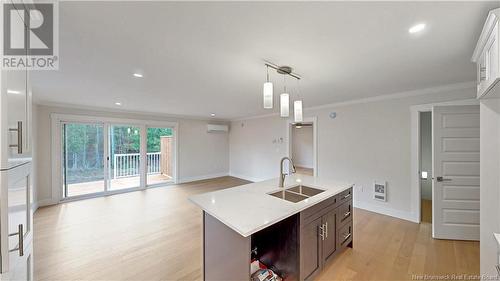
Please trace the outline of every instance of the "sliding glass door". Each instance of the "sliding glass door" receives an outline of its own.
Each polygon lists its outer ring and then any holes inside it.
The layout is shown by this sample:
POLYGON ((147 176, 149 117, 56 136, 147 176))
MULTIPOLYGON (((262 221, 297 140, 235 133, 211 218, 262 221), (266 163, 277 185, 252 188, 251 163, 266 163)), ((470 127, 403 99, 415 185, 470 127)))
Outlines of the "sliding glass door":
POLYGON ((86 195, 105 191, 104 158, 104 128, 102 124, 64 123, 62 124, 63 138, 63 159, 62 163, 63 171, 63 197, 69 197, 86 195))
POLYGON ((174 145, 173 132, 172 128, 165 128, 147 127, 147 176, 146 178, 148 186, 167 183, 173 181, 173 154, 174 150, 173 149, 174 145))
POLYGON ((62 198, 87 197, 139 189, 149 186, 157 186, 175 182, 175 164, 176 158, 175 151, 175 127, 149 126, 145 123, 125 124, 102 122, 87 122, 83 121, 75 121, 61 120, 61 135, 62 143, 61 147, 62 187, 62 198))
POLYGON ((109 190, 116 190, 140 187, 140 174, 141 168, 140 145, 140 128, 136 126, 126 125, 111 125, 109 128, 109 172, 110 177, 109 184, 109 190))

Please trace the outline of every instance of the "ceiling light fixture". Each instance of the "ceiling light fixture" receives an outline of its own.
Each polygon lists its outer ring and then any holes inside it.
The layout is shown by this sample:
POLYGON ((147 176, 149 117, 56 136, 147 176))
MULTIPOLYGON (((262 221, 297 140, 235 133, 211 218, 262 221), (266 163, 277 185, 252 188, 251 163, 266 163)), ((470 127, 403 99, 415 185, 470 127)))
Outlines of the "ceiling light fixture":
POLYGON ((143 74, 139 73, 134 73, 133 76, 137 78, 143 78, 143 74))
POLYGON ((267 74, 266 78, 267 77, 266 81, 263 86, 263 107, 266 109, 272 109, 273 107, 273 98, 274 100, 273 91, 273 85, 269 80, 269 67, 270 66, 266 65, 267 74))
POLYGON ((10 94, 17 94, 15 95, 20 94, 21 94, 21 92, 16 90, 7 89, 7 93, 10 94))
POLYGON ((283 117, 289 117, 289 94, 287 93, 282 93, 280 96, 280 116, 283 117))
POLYGON ((120 106, 123 104, 120 102, 115 102, 115 105, 120 106))
POLYGON ((215 117, 217 115, 215 113, 211 113, 210 115, 211 117, 215 117))
MULTIPOLYGON (((269 79, 269 75, 268 71, 269 67, 275 69, 279 74, 283 74, 284 84, 284 90, 282 94, 280 94, 280 117, 289 117, 290 113, 290 96, 286 89, 286 77, 287 75, 299 80, 301 79, 300 75, 293 73, 292 67, 288 66, 280 66, 273 64, 269 62, 265 62, 267 73, 267 81, 264 85, 263 90, 263 103, 265 109, 269 109, 273 108, 273 86, 269 79)), ((296 116, 302 118, 302 101, 297 102, 297 111, 296 116)))
POLYGON ((421 24, 417 24, 409 28, 408 32, 411 34, 417 33, 423 31, 425 29, 426 25, 423 23, 419 23, 421 24))
POLYGON ((297 122, 302 122, 303 120, 303 115, 302 100, 298 100, 294 101, 294 121, 297 122))

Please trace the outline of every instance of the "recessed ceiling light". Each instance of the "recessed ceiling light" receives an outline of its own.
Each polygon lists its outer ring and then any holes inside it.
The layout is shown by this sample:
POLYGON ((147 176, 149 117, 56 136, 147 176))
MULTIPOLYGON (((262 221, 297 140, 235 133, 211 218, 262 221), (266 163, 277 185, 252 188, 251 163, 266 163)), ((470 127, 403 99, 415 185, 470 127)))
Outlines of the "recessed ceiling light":
POLYGON ((210 115, 211 117, 215 117, 217 115, 215 113, 211 113, 210 115))
POLYGON ((120 102, 115 102, 115 105, 120 106, 123 104, 120 102))
POLYGON ((133 76, 139 78, 143 78, 143 74, 139 73, 134 73, 133 76))
POLYGON ((426 26, 424 23, 419 23, 421 24, 417 24, 409 28, 408 32, 411 33, 411 34, 420 32, 424 30, 426 26))
POLYGON ((21 92, 19 91, 8 89, 7 88, 7 93, 10 94, 21 94, 21 92))

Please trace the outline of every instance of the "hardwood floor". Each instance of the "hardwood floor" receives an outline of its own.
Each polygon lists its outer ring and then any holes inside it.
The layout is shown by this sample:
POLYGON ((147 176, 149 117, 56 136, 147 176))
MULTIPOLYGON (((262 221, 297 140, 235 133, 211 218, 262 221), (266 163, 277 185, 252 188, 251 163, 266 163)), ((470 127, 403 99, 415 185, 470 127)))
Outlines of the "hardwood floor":
POLYGON ((307 168, 298 166, 296 166, 296 173, 307 175, 313 176, 314 172, 315 171, 311 168, 307 168))
POLYGON ((421 202, 421 218, 422 222, 432 223, 432 201, 430 200, 422 199, 421 202))
MULTIPOLYGON (((39 209, 35 214, 34 227, 34 244, 35 280, 199 280, 201 276, 201 211, 186 199, 190 195, 243 184, 247 181, 229 177, 196 182, 68 203, 39 209)), ((361 210, 354 209, 354 249, 349 249, 330 263, 317 280, 410 280, 413 274, 424 274, 431 275, 453 273, 479 274, 479 242, 432 240, 430 224, 417 224, 361 210)))

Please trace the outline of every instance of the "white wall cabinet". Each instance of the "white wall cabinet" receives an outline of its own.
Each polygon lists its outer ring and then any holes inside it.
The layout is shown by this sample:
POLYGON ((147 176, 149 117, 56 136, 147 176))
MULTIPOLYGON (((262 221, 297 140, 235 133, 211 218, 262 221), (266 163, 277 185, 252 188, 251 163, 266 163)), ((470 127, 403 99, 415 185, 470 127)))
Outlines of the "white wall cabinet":
MULTIPOLYGON (((33 265, 32 248, 33 187, 31 131, 32 127, 31 117, 32 107, 31 85, 28 70, 1 70, 0 75, 0 280, 32 280, 33 265)), ((16 32, 13 36, 27 36, 28 32, 16 32)), ((26 49, 25 56, 29 55, 26 49)), ((19 15, 19 19, 24 20, 19 15)))
POLYGON ((500 97, 500 70, 500 63, 499 50, 500 46, 499 42, 500 36, 499 22, 500 16, 500 8, 490 11, 487 18, 473 54, 472 61, 477 64, 477 98, 481 98, 500 97))
POLYGON ((497 249, 497 244, 493 235, 500 232, 500 135, 500 61, 499 52, 500 46, 499 42, 500 36, 500 8, 489 12, 472 58, 477 65, 477 97, 480 101, 480 227, 480 274, 486 276, 497 276, 500 261, 498 259, 500 253, 497 249))

